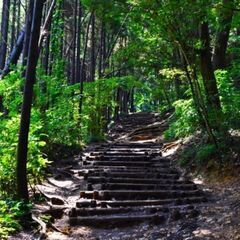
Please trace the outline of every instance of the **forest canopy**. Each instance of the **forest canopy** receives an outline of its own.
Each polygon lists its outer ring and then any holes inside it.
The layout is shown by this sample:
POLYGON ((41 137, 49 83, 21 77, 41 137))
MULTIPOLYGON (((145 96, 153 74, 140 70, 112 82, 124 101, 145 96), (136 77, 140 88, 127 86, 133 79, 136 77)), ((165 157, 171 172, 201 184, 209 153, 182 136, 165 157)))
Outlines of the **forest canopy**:
MULTIPOLYGON (((207 154, 219 152, 231 137, 231 132, 240 129, 240 2, 236 0, 156 0, 152 1, 144 0, 28 0, 0 0, 1 23, 0 46, 0 197, 0 205, 14 207, 17 201, 29 201, 29 188, 33 194, 35 185, 43 179, 46 170, 59 156, 55 153, 66 148, 70 151, 80 149, 89 142, 104 140, 110 126, 122 116, 132 112, 158 112, 163 113, 170 110, 174 112, 165 133, 166 138, 174 139, 188 136, 200 131, 207 139, 207 154), (15 199, 9 202, 5 199, 15 199)), ((0 236, 11 230, 9 222, 0 236)))

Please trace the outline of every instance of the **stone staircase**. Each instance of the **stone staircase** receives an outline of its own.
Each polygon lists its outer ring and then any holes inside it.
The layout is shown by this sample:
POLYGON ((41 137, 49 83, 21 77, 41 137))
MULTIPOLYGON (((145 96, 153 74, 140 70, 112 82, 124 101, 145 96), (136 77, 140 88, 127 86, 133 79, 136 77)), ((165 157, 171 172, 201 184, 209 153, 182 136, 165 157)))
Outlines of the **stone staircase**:
MULTIPOLYGON (((198 205, 206 201, 203 192, 199 190, 195 184, 182 176, 172 163, 171 159, 162 157, 161 152, 162 144, 153 141, 137 142, 131 142, 124 140, 116 140, 111 142, 93 146, 86 149, 83 155, 81 166, 76 173, 83 178, 84 183, 79 191, 79 199, 69 213, 69 221, 72 226, 81 225, 100 227, 129 226, 129 224, 137 224, 146 221, 156 224, 166 223, 167 221, 176 220, 183 216, 194 217, 199 213, 198 209, 198 205)), ((143 113, 139 114, 133 114, 122 119, 118 126, 123 126, 115 131, 123 133, 129 132, 139 127, 153 123, 155 120, 154 114, 143 113)))

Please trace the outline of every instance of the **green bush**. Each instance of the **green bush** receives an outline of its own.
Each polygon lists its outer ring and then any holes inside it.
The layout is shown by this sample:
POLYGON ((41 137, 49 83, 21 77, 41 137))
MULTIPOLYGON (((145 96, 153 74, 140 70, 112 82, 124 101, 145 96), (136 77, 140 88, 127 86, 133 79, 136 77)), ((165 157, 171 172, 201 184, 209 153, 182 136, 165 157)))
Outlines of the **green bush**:
MULTIPOLYGON (((7 114, 2 116, 0 120, 0 192, 0 196, 14 197, 16 190, 16 155, 20 120, 19 107, 21 106, 22 92, 22 86, 21 71, 17 71, 10 74, 0 82, 0 94, 4 99, 3 104, 7 114)), ((28 166, 28 175, 30 183, 36 183, 42 178, 44 170, 49 162, 42 152, 43 148, 46 144, 42 137, 43 131, 43 124, 40 112, 33 107, 31 119, 31 125, 29 137, 28 166)))
POLYGON ((10 200, 8 200, 4 201, 0 200, 0 239, 8 239, 9 234, 11 234, 21 229, 21 226, 19 222, 20 218, 28 211, 31 206, 27 205, 22 202, 18 202, 10 200))
POLYGON ((201 165, 206 163, 213 157, 217 150, 215 145, 211 144, 205 144, 207 145, 202 145, 197 148, 196 153, 196 159, 197 163, 201 165))
POLYGON ((193 99, 188 99, 190 100, 180 100, 176 101, 173 105, 175 109, 175 112, 173 117, 171 120, 169 128, 165 131, 164 135, 166 139, 176 138, 180 137, 184 137, 189 135, 195 132, 198 128, 199 127, 198 116, 193 104, 193 99))
POLYGON ((240 94, 239 90, 237 90, 235 86, 232 78, 230 74, 227 70, 218 70, 215 72, 218 84, 219 91, 221 102, 223 112, 225 116, 225 121, 224 123, 226 127, 239 128, 240 126, 239 124, 240 112, 239 108, 240 104, 240 94))

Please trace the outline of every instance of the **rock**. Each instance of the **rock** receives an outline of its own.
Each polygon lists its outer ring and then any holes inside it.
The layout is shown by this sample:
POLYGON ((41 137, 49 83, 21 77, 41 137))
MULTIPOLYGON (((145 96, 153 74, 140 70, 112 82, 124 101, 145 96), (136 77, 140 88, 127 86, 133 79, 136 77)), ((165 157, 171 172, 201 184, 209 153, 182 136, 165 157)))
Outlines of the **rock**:
POLYGON ((175 209, 174 209, 171 214, 170 216, 170 220, 175 221, 177 221, 181 219, 182 217, 182 216, 179 210, 175 209))
POLYGON ((65 204, 64 200, 58 197, 52 197, 51 199, 51 203, 54 205, 64 205, 65 204))
POLYGON ((190 218, 194 218, 198 216, 199 216, 200 212, 197 210, 195 209, 191 211, 189 215, 190 218))

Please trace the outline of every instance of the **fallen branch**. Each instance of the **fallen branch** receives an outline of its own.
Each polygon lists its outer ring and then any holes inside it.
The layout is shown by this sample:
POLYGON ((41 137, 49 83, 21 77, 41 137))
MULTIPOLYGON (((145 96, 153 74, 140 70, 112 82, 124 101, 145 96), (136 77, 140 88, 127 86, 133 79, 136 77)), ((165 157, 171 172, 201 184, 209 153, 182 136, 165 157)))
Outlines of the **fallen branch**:
POLYGON ((38 239, 39 240, 46 239, 47 237, 47 229, 51 228, 52 229, 57 232, 60 232, 61 234, 68 235, 69 233, 60 229, 52 224, 49 220, 46 224, 44 221, 37 217, 36 217, 33 213, 32 218, 41 228, 40 231, 40 235, 38 239))
POLYGON ((46 239, 47 235, 46 232, 47 234, 47 224, 40 219, 38 218, 33 214, 32 213, 32 218, 41 228, 40 232, 40 236, 39 236, 38 240, 46 239))

